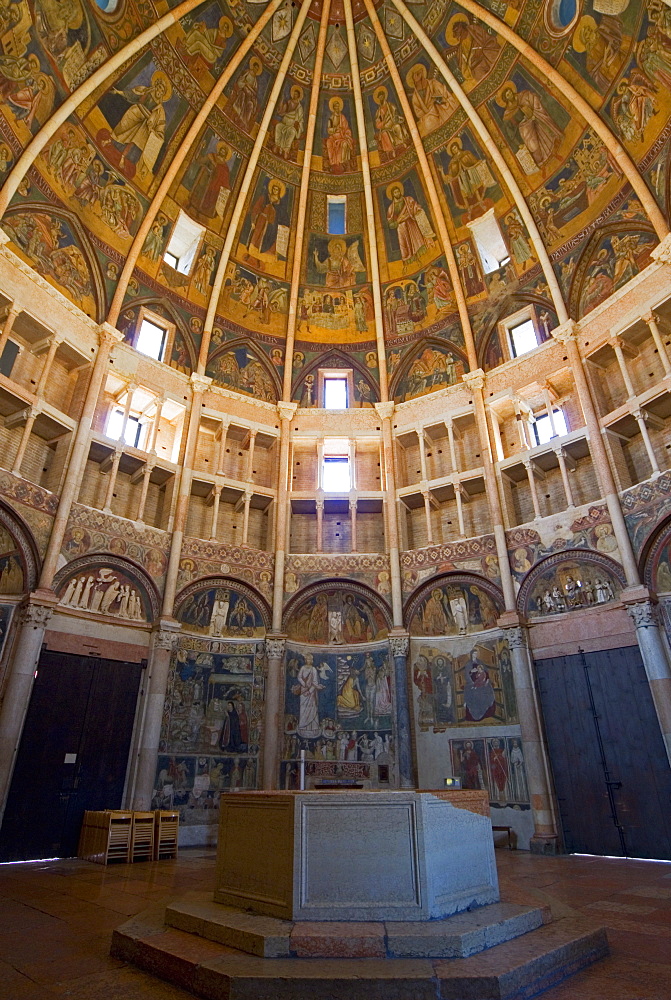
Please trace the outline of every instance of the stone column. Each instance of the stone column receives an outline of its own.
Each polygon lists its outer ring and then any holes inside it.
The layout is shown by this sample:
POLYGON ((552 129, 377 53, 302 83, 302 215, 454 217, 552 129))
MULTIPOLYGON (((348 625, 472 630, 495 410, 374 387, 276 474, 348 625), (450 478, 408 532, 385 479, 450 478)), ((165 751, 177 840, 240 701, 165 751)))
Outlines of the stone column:
POLYGON ((635 398, 636 394, 627 366, 622 347, 620 338, 616 337, 612 337, 612 345, 614 350, 629 399, 635 398))
POLYGON ((291 435, 291 423, 297 408, 297 402, 282 402, 277 404, 280 421, 280 450, 278 467, 277 501, 275 537, 275 560, 273 594, 273 633, 281 633, 284 587, 284 571, 289 521, 289 505, 291 501, 289 489, 290 479, 290 467, 289 462, 291 435))
POLYGON ((409 635, 401 629, 393 629, 389 637, 389 643, 394 665, 396 752, 397 768, 400 788, 415 788, 412 746, 410 713, 411 709, 408 688, 408 679, 407 660, 409 649, 409 635))
POLYGON ((434 542, 433 533, 431 503, 431 496, 430 492, 426 486, 426 482, 421 482, 422 491, 422 495, 424 503, 427 539, 427 545, 431 546, 434 542))
POLYGON ((0 716, 0 826, 2 820, 35 676, 35 672, 40 656, 45 631, 57 601, 32 603, 32 595, 28 604, 23 606, 19 612, 19 626, 14 645, 0 716))
POLYGON ((566 461, 563 449, 561 447, 554 449, 558 461, 567 502, 567 507, 572 508, 575 506, 567 468, 566 461))
POLYGON ((217 476, 225 476, 224 467, 226 445, 229 422, 227 418, 221 421, 219 444, 217 452, 217 456, 215 464, 215 472, 217 476))
POLYGON ((528 479, 535 519, 538 520, 541 516, 533 466, 530 461, 525 461, 524 464, 528 479))
MULTIPOLYGON (((511 627, 500 619, 510 649, 512 669, 520 722, 522 744, 534 826, 534 831, 530 845, 531 853, 556 854, 558 847, 558 832, 556 824, 550 767, 543 735, 540 706, 536 690, 533 664, 528 644, 528 634, 526 628, 518 624, 511 627)), ((505 619, 514 620, 515 616, 506 614, 505 619)))
POLYGON ((213 509, 212 512, 211 526, 210 541, 217 541, 217 534, 219 510, 221 491, 223 487, 215 483, 212 488, 213 509))
POLYGON ((652 310, 640 317, 648 324, 664 370, 665 376, 671 375, 671 365, 664 341, 657 322, 657 318, 652 310))
POLYGON ((151 475, 156 463, 151 459, 145 465, 143 470, 141 491, 136 518, 136 522, 144 524, 143 520, 151 475))
POLYGON ((650 438, 646 422, 646 414, 644 410, 635 410, 632 414, 636 420, 638 425, 649 461, 651 465, 652 474, 651 478, 657 478, 661 473, 650 438))
POLYGON ((267 666, 265 693, 265 710, 262 779, 262 789, 267 790, 276 789, 279 784, 279 774, 281 754, 281 731, 283 680, 283 666, 286 637, 282 635, 270 634, 265 639, 267 666))
POLYGON ((522 410, 518 399, 514 397, 513 402, 519 439, 520 441, 521 449, 525 451, 529 449, 529 442, 524 426, 526 422, 522 414, 522 410))
POLYGON ((123 451, 123 448, 117 446, 114 451, 103 507, 103 512, 111 514, 111 503, 113 498, 117 475, 120 462, 123 451))
POLYGON ((175 597, 178 571, 191 491, 192 470, 197 447, 201 416, 203 394, 212 381, 211 378, 193 373, 191 377, 192 400, 177 498, 164 592, 162 614, 168 618, 172 617, 175 597))
POLYGON ((11 471, 13 475, 20 476, 21 468, 30 436, 36 419, 40 412, 39 406, 29 407, 26 411, 27 416, 11 471))
POLYGON ((356 531, 356 516, 357 494, 352 492, 349 496, 349 516, 350 538, 350 548, 353 552, 357 552, 356 531))
POLYGON ((553 405, 547 385, 544 388, 544 401, 546 406, 546 410, 549 420, 551 428, 551 436, 554 437, 558 436, 555 423, 553 405))
POLYGON ((395 628, 403 628, 402 588, 401 581, 396 495, 396 481, 391 420, 394 409, 394 403, 389 401, 374 404, 382 425, 382 461, 381 465, 383 488, 385 492, 385 506, 388 535, 387 542, 387 550, 389 555, 392 598, 393 622, 395 628))
MULTIPOLYGON (((627 610, 635 626, 636 634, 666 749, 671 764, 671 670, 664 636, 658 620, 655 607, 650 599, 627 604, 627 610)), ((626 594, 622 594, 626 604, 626 594)))
POLYGON ((247 546, 248 544, 249 523, 250 505, 253 494, 251 491, 245 491, 243 502, 243 519, 242 542, 242 546, 247 546))
POLYGON ((315 500, 316 508, 316 552, 323 552, 323 522, 324 500, 323 496, 318 495, 315 500))
POLYGON ((12 305, 9 310, 3 324, 0 334, 0 358, 10 336, 15 322, 22 311, 22 308, 12 305))
POLYGON ((246 483, 252 483, 253 479, 253 465, 254 459, 255 441, 257 434, 257 430, 253 429, 249 431, 249 440, 246 464, 246 483))
POLYGON ((93 365, 84 403, 77 427, 58 507, 42 567, 39 585, 40 590, 50 590, 53 579, 58 567, 58 560, 72 505, 78 495, 83 471, 88 454, 90 432, 102 384, 109 367, 109 358, 113 345, 123 339, 121 332, 103 323, 99 329, 99 348, 93 365))
POLYGON ((465 538, 465 527, 463 509, 462 486, 460 480, 455 476, 453 479, 453 485, 454 489, 460 538, 465 538))
POLYGON ((136 771, 132 802, 132 808, 138 810, 150 810, 154 787, 164 706, 167 689, 171 657, 177 638, 177 632, 166 627, 166 623, 161 623, 153 634, 151 651, 144 681, 145 692, 141 730, 138 742, 136 771))
POLYGON ((46 357, 42 369, 35 393, 38 398, 42 398, 48 377, 50 373, 57 350, 62 341, 62 337, 58 336, 53 336, 50 342, 46 357))
POLYGON ((156 407, 154 415, 152 419, 152 425, 150 439, 148 442, 147 451, 156 456, 157 448, 157 439, 162 412, 165 401, 165 396, 157 396, 155 403, 156 407))
POLYGON ((446 421, 446 425, 448 434, 450 457, 452 467, 451 471, 454 474, 460 472, 456 452, 456 447, 454 435, 454 430, 452 418, 448 417, 446 421))

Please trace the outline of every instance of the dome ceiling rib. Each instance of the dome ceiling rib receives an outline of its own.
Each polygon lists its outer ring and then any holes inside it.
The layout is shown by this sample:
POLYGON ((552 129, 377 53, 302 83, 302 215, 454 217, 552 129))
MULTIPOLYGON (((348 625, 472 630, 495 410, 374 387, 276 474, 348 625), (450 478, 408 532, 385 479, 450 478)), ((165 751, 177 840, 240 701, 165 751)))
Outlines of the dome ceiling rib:
MULTIPOLYGON (((303 256, 304 237, 306 226, 309 183, 317 120, 319 96, 321 88, 321 80, 331 5, 331 0, 323 0, 309 105, 304 154, 299 192, 299 200, 296 229, 296 238, 293 257, 285 355, 289 359, 293 357, 297 321, 301 269, 303 256)), ((283 387, 282 398, 286 401, 291 400, 292 378, 292 364, 285 364, 283 376, 283 387)))
MULTIPOLYGON (((618 163, 644 208, 660 240, 669 234, 669 227, 658 205, 629 155, 603 120, 568 80, 533 48, 504 22, 473 0, 454 0, 464 9, 496 31, 503 39, 511 44, 527 59, 560 91, 567 95, 576 109, 599 137, 618 163)), ((398 7, 397 0, 391 1, 398 7)))
MULTIPOLYGON (((412 138, 424 181, 431 201, 434 205, 439 203, 438 193, 425 149, 418 130, 416 120, 387 40, 374 7, 369 0, 365 0, 368 14, 375 31, 377 39, 383 53, 412 138)), ((478 366, 477 353, 466 300, 452 243, 443 213, 437 212, 435 218, 455 295, 467 352, 469 367, 475 370, 478 366)))
POLYGON ((69 96, 52 114, 23 151, 7 178, 0 192, 0 219, 4 215, 21 182, 40 153, 57 130, 78 107, 132 57, 171 26, 201 5, 206 0, 183 0, 183 2, 161 17, 111 56, 78 87, 69 96))
POLYGON ((303 0, 290 35, 268 99, 257 135, 247 165, 234 210, 227 231, 208 304, 203 331, 198 367, 199 372, 205 370, 209 351, 210 340, 231 251, 255 172, 257 164, 275 108, 283 87, 289 66, 312 0, 303 0))
POLYGON ((547 281, 560 324, 566 322, 570 317, 555 273, 539 230, 520 187, 511 171, 486 125, 434 44, 406 5, 403 0, 392 0, 395 6, 415 35, 421 42, 433 62, 458 100, 502 176, 526 226, 547 281))
POLYGON ((149 206, 134 238, 116 288, 107 317, 107 323, 116 326, 130 279, 146 239, 176 176, 216 103, 242 61, 284 0, 272 0, 227 63, 223 72, 206 98, 169 165, 149 206))
POLYGON ((364 193, 374 310, 379 372, 380 398, 382 402, 388 402, 388 376, 382 307, 381 286, 374 211, 370 165, 368 153, 361 83, 358 60, 358 56, 351 0, 345 0, 345 13, 352 81, 364 187, 364 193))

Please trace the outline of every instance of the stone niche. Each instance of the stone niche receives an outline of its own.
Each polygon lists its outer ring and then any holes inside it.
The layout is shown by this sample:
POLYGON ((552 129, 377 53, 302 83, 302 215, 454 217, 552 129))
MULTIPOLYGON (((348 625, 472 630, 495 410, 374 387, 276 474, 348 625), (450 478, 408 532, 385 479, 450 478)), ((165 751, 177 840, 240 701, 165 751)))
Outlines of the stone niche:
POLYGON ((419 921, 446 917, 463 910, 499 901, 499 893, 490 819, 457 807, 428 792, 245 792, 221 795, 215 900, 219 903, 293 921, 419 921))

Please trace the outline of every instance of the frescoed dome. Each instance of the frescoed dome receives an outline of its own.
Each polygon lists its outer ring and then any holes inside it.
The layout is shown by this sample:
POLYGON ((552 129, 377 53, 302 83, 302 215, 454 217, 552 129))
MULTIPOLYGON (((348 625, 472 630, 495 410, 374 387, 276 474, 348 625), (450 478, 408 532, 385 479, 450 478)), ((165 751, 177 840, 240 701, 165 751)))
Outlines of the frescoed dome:
POLYGON ((671 8, 661 0, 381 0, 188 0, 178 5, 130 0, 19 0, 0 11, 3 54, 0 58, 2 223, 13 250, 98 323, 108 319, 134 344, 143 308, 175 326, 168 363, 186 372, 199 369, 221 386, 269 401, 285 398, 305 403, 312 373, 323 363, 354 369, 354 393, 363 405, 379 400, 381 377, 397 402, 455 381, 471 368, 493 368, 506 359, 500 320, 532 305, 542 336, 569 317, 582 318, 645 267, 667 228, 671 115, 671 8))

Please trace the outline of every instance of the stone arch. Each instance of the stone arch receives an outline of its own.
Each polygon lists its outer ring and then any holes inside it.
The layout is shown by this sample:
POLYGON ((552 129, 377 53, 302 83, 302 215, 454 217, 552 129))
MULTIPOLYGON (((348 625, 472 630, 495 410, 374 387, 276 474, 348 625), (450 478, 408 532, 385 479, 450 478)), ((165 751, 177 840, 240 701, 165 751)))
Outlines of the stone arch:
POLYGON ((408 350, 403 360, 394 374, 390 383, 390 397, 399 402, 455 384, 458 379, 456 372, 453 381, 448 381, 447 371, 444 380, 440 378, 443 373, 439 371, 433 372, 423 380, 426 384, 428 379, 432 379, 431 383, 416 387, 420 391, 414 392, 410 382, 412 365, 419 360, 426 350, 437 351, 442 354, 451 353, 455 364, 460 363, 464 371, 468 370, 467 358, 463 350, 451 341, 437 337, 425 337, 408 350))
POLYGON ((354 643, 386 638, 393 622, 391 610, 382 597, 366 585, 346 579, 331 579, 312 584, 295 594, 286 605, 283 617, 283 630, 294 640, 319 644, 354 643), (341 613, 341 638, 330 640, 329 631, 338 627, 335 623, 330 624, 328 618, 329 612, 341 613), (355 614, 350 617, 347 610, 350 605, 354 607, 355 614), (360 627, 361 635, 357 634, 360 627))
POLYGON ((491 370, 492 366, 488 360, 489 353, 498 339, 502 358, 506 360, 497 325, 503 320, 529 305, 535 306, 539 312, 547 310, 552 318, 552 327, 556 326, 558 322, 555 308, 551 301, 529 292, 517 292, 504 297, 496 309, 479 342, 478 355, 480 363, 484 370, 491 370))
POLYGON ((667 517, 656 528, 647 542, 641 557, 641 575, 645 586, 656 593, 671 594, 671 517, 667 517))
POLYGON ((175 603, 175 616, 187 630, 214 637, 262 637, 271 626, 272 614, 269 604, 257 589, 230 576, 210 576, 200 578, 188 584, 178 593, 175 603))
POLYGON ((355 376, 355 385, 358 376, 370 385, 376 400, 379 400, 379 381, 371 376, 371 371, 354 356, 337 349, 333 349, 324 354, 317 357, 308 365, 300 369, 294 380, 292 390, 292 398, 300 399, 304 379, 309 375, 315 375, 319 369, 346 369, 351 368, 355 376))
POLYGON ((405 604, 404 621, 411 634, 424 635, 446 635, 465 634, 495 627, 498 618, 504 609, 503 595, 492 581, 473 573, 453 572, 435 576, 421 584, 410 596, 405 604), (435 595, 435 591, 440 592, 440 598, 435 595))
POLYGON ((225 355, 230 353, 234 354, 238 351, 243 350, 247 351, 249 356, 260 365, 264 373, 272 385, 275 395, 275 399, 281 399, 281 386, 278 374, 266 353, 247 338, 238 338, 234 340, 226 341, 217 347, 209 356, 207 361, 206 374, 213 379, 214 384, 233 391, 248 392, 262 399, 267 398, 255 391, 253 387, 247 389, 235 383, 235 379, 229 382, 223 380, 221 374, 216 367, 216 362, 225 355))
POLYGON ((657 238, 652 227, 643 222, 632 225, 623 225, 621 221, 615 221, 597 228, 583 246, 576 265, 573 269, 573 275, 567 299, 571 316, 577 320, 586 315, 604 299, 615 291, 615 287, 610 288, 604 296, 583 312, 582 308, 583 296, 587 279, 587 271, 590 265, 596 261, 596 254, 600 244, 606 238, 615 236, 622 237, 629 235, 648 235, 654 243, 657 238))
POLYGON ((618 598, 621 591, 626 585, 626 578, 622 566, 609 557, 589 549, 564 549, 541 560, 527 573, 522 582, 518 596, 518 610, 526 617, 537 617, 541 615, 573 610, 609 602, 618 598), (613 594, 602 599, 603 593, 597 597, 594 589, 596 581, 603 581, 605 576, 613 594), (547 589, 552 594, 554 587, 560 588, 560 597, 553 598, 557 607, 545 606, 542 599, 547 589), (567 586, 570 579, 579 584, 575 593, 567 586))
MULTIPOLYGON (((180 336, 188 352, 188 364, 190 370, 195 370, 197 359, 197 347, 194 342, 193 333, 186 327, 183 317, 170 300, 163 296, 157 295, 150 295, 136 298, 125 303, 118 322, 119 329, 123 332, 127 341, 131 331, 135 332, 137 321, 137 310, 144 306, 161 316, 169 322, 175 324, 175 336, 171 353, 173 353, 178 334, 180 336), (133 319, 129 320, 129 313, 133 313, 133 319)), ((172 358, 165 357, 165 363, 173 367, 172 358)))
POLYGON ((63 606, 121 620, 126 624, 130 622, 149 624, 157 618, 160 612, 160 596, 153 580, 141 566, 128 558, 102 552, 78 557, 61 568, 54 579, 53 588, 63 606), (134 616, 130 611, 131 603, 129 594, 127 604, 123 605, 124 587, 135 588, 140 600, 141 612, 134 616), (86 588, 90 578, 93 582, 86 588))
POLYGON ((14 548, 8 549, 6 553, 0 552, 0 592, 17 594, 29 592, 36 588, 39 575, 39 571, 41 562, 36 541, 30 528, 17 512, 7 504, 0 500, 0 529, 4 529, 13 544, 14 548), (16 560, 23 577, 22 585, 20 589, 3 590, 3 576, 12 570, 11 559, 16 560))

